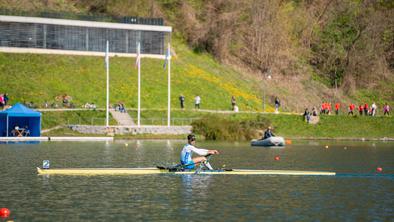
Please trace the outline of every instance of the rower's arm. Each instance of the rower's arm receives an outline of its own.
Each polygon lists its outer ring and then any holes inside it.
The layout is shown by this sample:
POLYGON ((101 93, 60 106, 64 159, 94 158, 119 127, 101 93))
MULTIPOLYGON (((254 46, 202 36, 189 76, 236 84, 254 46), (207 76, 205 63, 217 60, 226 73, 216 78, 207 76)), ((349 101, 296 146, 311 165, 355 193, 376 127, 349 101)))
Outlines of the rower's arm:
POLYGON ((195 153, 202 156, 205 156, 209 154, 209 151, 206 149, 200 149, 195 147, 194 146, 191 150, 195 153))

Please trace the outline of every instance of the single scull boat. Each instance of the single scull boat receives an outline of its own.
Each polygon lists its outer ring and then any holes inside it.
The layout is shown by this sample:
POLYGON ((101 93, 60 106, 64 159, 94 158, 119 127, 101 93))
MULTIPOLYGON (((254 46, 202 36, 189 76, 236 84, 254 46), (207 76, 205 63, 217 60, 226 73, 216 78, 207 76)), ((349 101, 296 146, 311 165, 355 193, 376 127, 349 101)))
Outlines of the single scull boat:
POLYGON ((40 175, 72 175, 85 176, 106 175, 136 175, 159 174, 209 174, 240 175, 299 175, 322 176, 334 176, 337 174, 334 172, 318 171, 306 171, 284 170, 260 170, 238 169, 229 169, 207 170, 188 170, 180 170, 174 171, 169 169, 163 168, 151 167, 153 168, 74 168, 52 169, 42 169, 37 166, 37 173, 40 175))

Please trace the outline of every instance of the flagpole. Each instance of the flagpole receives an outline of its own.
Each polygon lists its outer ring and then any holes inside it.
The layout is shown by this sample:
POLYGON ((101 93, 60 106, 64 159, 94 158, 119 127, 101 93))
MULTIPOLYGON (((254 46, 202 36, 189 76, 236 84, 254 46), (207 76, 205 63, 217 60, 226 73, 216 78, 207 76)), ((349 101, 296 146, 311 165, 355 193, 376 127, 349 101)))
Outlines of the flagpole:
POLYGON ((107 39, 106 44, 106 59, 105 57, 106 65, 106 84, 106 127, 110 126, 109 125, 109 42, 107 39))
POLYGON ((171 117, 170 117, 171 99, 170 101, 171 95, 171 71, 170 73, 171 67, 170 69, 171 65, 170 46, 170 43, 168 43, 167 54, 167 59, 166 57, 168 64, 168 113, 167 126, 170 127, 170 121, 171 117))
POLYGON ((138 127, 140 127, 140 107, 141 103, 140 94, 141 83, 140 72, 140 61, 141 59, 139 58, 140 54, 140 42, 138 42, 137 49, 137 57, 138 73, 138 109, 137 114, 138 112, 137 117, 138 127))

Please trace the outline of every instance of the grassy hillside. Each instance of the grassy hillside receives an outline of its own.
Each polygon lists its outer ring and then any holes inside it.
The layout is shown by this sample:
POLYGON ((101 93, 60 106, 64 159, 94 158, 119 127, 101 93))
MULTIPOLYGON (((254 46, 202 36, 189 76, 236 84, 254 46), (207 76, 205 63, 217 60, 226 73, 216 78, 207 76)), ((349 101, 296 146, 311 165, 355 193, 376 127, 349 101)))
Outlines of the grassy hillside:
MULTIPOLYGON (((280 97, 284 110, 301 112, 305 107, 319 106, 322 101, 341 102, 343 107, 350 103, 369 103, 376 102, 380 107, 386 102, 393 102, 394 79, 392 73, 393 32, 390 25, 392 20, 390 13, 393 9, 392 3, 355 1, 294 1, 268 1, 262 2, 247 0, 240 2, 230 2, 219 0, 206 1, 202 0, 145 0, 100 1, 82 0, 17 0, 1 0, 0 8, 22 11, 29 13, 48 11, 59 12, 71 18, 76 15, 163 17, 166 25, 174 27, 172 46, 176 55, 173 60, 172 85, 172 101, 173 107, 178 105, 178 95, 185 94, 187 108, 193 107, 193 99, 198 93, 202 98, 202 107, 212 109, 229 109, 231 94, 236 96, 241 110, 261 110, 263 93, 271 105, 276 96, 280 97), (274 77, 270 80, 266 78, 269 73, 274 77), (334 82, 338 83, 338 89, 334 87, 334 82)), ((87 102, 94 102, 103 107, 105 99, 105 72, 102 58, 92 57, 0 54, 0 80, 2 84, 0 91, 7 91, 15 101, 32 101, 41 104, 45 101, 53 102, 56 96, 67 94, 72 96, 76 104, 80 105, 87 102), (20 89, 23 82, 24 90, 20 89)), ((133 59, 113 58, 111 62, 111 104, 122 100, 128 107, 136 107, 136 72, 133 59)), ((167 87, 166 71, 162 69, 162 61, 144 59, 142 70, 143 108, 165 108, 167 103, 167 87)), ((273 110, 269 105, 267 111, 273 110)))
MULTIPOLYGON (((104 58, 98 57, 51 55, 19 54, 0 53, 0 73, 1 91, 8 93, 12 103, 26 101, 41 105, 46 101, 50 103, 56 102, 56 97, 66 94, 73 98, 72 102, 79 106, 87 102, 96 103, 100 108, 105 106, 105 90, 106 78, 104 58)), ((178 42, 174 43, 176 55, 172 61, 171 91, 171 102, 173 107, 179 107, 178 97, 182 93, 186 98, 186 108, 192 108, 194 104, 194 97, 199 94, 202 99, 201 109, 231 109, 230 101, 232 94, 236 97, 240 110, 262 110, 261 93, 252 77, 248 78, 228 68, 217 63, 213 58, 206 54, 195 54, 184 45, 178 42)), ((127 107, 137 107, 137 70, 134 65, 135 58, 110 58, 110 98, 111 104, 121 101, 125 103, 127 107)), ((141 82, 142 108, 167 108, 167 70, 163 69, 163 61, 154 59, 142 59, 141 66, 141 82)))

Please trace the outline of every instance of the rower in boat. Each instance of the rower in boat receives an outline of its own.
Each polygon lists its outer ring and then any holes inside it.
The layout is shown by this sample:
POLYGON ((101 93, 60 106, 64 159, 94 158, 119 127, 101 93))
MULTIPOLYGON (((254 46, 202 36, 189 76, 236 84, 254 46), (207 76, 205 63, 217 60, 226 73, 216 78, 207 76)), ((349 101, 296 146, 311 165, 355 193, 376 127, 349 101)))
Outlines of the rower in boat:
POLYGON ((220 153, 216 150, 212 150, 197 148, 195 146, 196 140, 195 135, 191 134, 187 136, 188 142, 182 149, 180 159, 182 168, 185 169, 194 169, 197 165, 202 164, 210 170, 214 170, 210 164, 207 160, 207 155, 213 155, 218 154, 220 153), (199 157, 192 158, 193 153, 200 155, 199 157))

